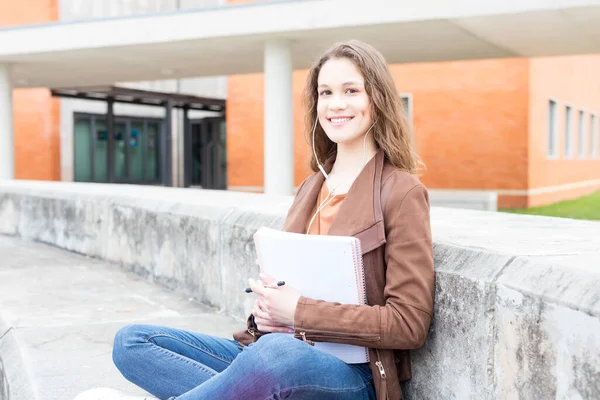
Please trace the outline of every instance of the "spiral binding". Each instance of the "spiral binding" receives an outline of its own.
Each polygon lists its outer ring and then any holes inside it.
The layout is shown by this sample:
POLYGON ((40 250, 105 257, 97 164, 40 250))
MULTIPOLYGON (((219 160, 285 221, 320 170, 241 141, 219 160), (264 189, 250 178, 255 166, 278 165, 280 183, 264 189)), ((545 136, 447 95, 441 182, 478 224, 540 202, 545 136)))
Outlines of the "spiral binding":
POLYGON ((362 289, 359 294, 359 302, 363 305, 367 305, 366 290, 366 283, 364 271, 364 264, 362 254, 362 249, 360 240, 356 239, 354 242, 353 249, 355 260, 359 261, 355 266, 355 274, 360 280, 359 284, 362 289))
MULTIPOLYGON (((356 238, 352 247, 354 254, 354 259, 358 261, 358 262, 354 264, 355 270, 355 276, 360 279, 359 286, 363 290, 359 290, 359 301, 361 305, 367 305, 366 290, 366 283, 364 269, 364 263, 362 255, 362 250, 361 241, 356 238)), ((365 347, 366 359, 370 362, 370 358, 368 348, 365 347)))

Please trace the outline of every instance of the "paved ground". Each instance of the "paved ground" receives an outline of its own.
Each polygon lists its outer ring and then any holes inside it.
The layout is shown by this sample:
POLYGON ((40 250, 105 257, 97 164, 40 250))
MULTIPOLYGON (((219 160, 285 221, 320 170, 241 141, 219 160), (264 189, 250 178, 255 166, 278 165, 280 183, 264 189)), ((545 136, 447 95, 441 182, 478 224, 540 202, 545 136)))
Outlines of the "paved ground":
MULTIPOLYGON (((120 388, 135 394, 140 392, 122 378, 112 365, 111 351, 114 334, 121 327, 130 323, 147 323, 173 326, 228 337, 243 324, 168 290, 146 281, 134 274, 124 271, 117 266, 48 246, 0 235, 0 375, 3 363, 11 393, 10 400, 70 400, 79 392, 90 387, 109 386, 120 388)), ((0 376, 0 400, 3 396, 2 380, 0 376)))

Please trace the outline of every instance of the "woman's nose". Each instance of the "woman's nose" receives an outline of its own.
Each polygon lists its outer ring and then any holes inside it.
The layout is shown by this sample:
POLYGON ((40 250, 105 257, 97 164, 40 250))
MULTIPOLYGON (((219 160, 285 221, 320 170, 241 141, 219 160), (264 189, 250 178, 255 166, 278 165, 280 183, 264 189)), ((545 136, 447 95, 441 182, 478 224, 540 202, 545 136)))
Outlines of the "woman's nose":
POLYGON ((329 103, 329 108, 333 110, 337 110, 346 108, 346 104, 341 97, 337 96, 332 96, 329 103))

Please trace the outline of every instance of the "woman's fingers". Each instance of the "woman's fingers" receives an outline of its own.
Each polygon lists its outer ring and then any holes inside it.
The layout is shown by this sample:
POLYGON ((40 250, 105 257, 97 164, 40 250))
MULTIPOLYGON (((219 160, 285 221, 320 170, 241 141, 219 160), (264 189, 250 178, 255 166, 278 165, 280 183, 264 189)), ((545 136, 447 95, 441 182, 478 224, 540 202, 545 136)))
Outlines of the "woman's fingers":
POLYGON ((255 301, 252 313, 256 325, 259 331, 266 332, 287 332, 285 333, 293 332, 293 328, 291 331, 288 325, 277 322, 272 319, 263 302, 262 302, 260 298, 255 301))
POLYGON ((271 320, 268 316, 266 317, 262 316, 259 311, 258 315, 253 313, 254 317, 254 321, 258 328, 262 331, 263 330, 259 327, 262 326, 275 327, 279 328, 283 328, 285 329, 281 332, 288 331, 289 326, 287 325, 281 324, 275 321, 271 320))
POLYGON ((250 278, 249 277, 248 282, 248 283, 250 287, 254 293, 260 296, 264 296, 267 289, 265 288, 264 287, 262 282, 260 281, 255 281, 254 279, 250 278))
POLYGON ((257 301, 253 310, 252 313, 254 315, 254 319, 257 326, 260 324, 271 326, 284 326, 286 325, 281 325, 271 319, 270 314, 264 310, 258 305, 258 301, 257 301))
POLYGON ((269 326, 265 326, 262 328, 258 327, 261 332, 281 333, 293 333, 294 331, 293 329, 286 327, 277 327, 269 326))
POLYGON ((257 317, 265 320, 269 320, 270 318, 268 313, 263 309, 259 306, 258 301, 256 301, 252 313, 257 319, 257 317))
POLYGON ((281 326, 281 325, 272 320, 267 316, 261 315, 263 314, 257 313, 259 314, 254 314, 254 320, 257 326, 260 325, 277 326, 281 326))
POLYGON ((258 322, 256 318, 255 317, 255 322, 259 331, 264 332, 268 332, 291 333, 295 331, 291 328, 286 326, 282 326, 270 325, 270 321, 265 321, 259 320, 258 322))
POLYGON ((256 302, 256 304, 260 310, 261 310, 264 312, 268 312, 268 309, 263 299, 262 298, 258 298, 256 302))
POLYGON ((259 275, 260 280, 266 285, 276 284, 277 283, 277 279, 274 278, 274 277, 261 272, 259 275))

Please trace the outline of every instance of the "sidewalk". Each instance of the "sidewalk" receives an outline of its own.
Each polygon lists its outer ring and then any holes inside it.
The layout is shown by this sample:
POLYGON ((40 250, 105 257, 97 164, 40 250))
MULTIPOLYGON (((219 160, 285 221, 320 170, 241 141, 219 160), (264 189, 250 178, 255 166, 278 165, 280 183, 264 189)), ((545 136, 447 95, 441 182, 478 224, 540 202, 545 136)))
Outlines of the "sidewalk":
POLYGON ((139 276, 111 264, 41 244, 0 235, 0 400, 71 400, 79 392, 95 386, 109 386, 135 394, 144 393, 124 380, 113 365, 111 357, 112 341, 119 328, 129 323, 144 323, 165 325, 227 337, 234 331, 244 327, 244 323, 223 315, 178 294, 146 281, 139 276))

